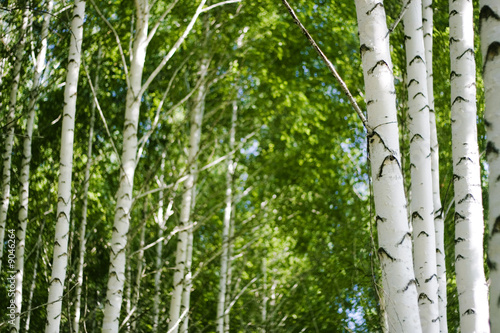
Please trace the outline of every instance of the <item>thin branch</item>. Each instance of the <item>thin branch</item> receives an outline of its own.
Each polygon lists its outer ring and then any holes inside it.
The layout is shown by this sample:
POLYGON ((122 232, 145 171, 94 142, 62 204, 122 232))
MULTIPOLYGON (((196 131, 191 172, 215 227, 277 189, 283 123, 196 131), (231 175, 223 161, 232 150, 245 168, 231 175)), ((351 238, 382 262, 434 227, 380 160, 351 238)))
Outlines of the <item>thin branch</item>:
POLYGON ((137 96, 140 99, 151 83, 167 63, 172 57, 191 31, 197 19, 201 13, 202 9, 205 4, 207 0, 202 0, 191 20, 184 32, 179 38, 167 54, 156 68, 150 75, 146 81, 143 85, 142 88, 137 96))
POLYGON ((331 62, 322 51, 312 37, 306 28, 302 24, 295 13, 291 6, 288 4, 287 0, 282 0, 282 1, 290 13, 295 22, 300 28, 311 44, 315 49, 326 64, 328 68, 340 85, 342 89, 347 96, 358 116, 362 122, 368 133, 369 136, 373 131, 368 124, 367 120, 359 106, 349 90, 346 84, 340 76, 331 62))
POLYGON ((403 17, 409 7, 410 4, 412 0, 409 0, 402 9, 398 17, 394 22, 387 32, 386 37, 393 32, 403 17))
POLYGON ((155 25, 151 30, 147 38, 146 44, 150 44, 149 43, 154 36, 161 23, 162 23, 165 18, 171 11, 175 6, 179 0, 175 0, 172 4, 170 4, 164 12, 160 17, 160 18, 156 20, 156 24, 155 25))
MULTIPOLYGON (((256 130, 242 139, 240 144, 234 150, 223 156, 209 163, 197 171, 200 172, 218 164, 229 157, 232 154, 241 148, 242 145, 250 138, 256 134, 256 130)), ((134 202, 143 197, 154 193, 168 189, 186 180, 189 177, 186 175, 179 178, 176 182, 160 187, 141 193, 134 197, 134 202)))
POLYGON ((96 92, 92 83, 92 81, 89 75, 89 71, 85 63, 86 62, 82 60, 82 64, 84 67, 87 78, 93 95, 94 101, 104 125, 106 131, 110 139, 112 147, 115 153, 120 164, 120 166, 122 166, 121 159, 113 139, 110 132, 105 118, 99 103, 96 92))
POLYGON ((202 12, 206 12, 212 9, 226 4, 237 3, 241 2, 241 0, 229 0, 221 2, 220 2, 216 4, 210 6, 203 9, 202 12))
POLYGON ((114 35, 118 46, 125 74, 127 87, 128 89, 130 86, 130 84, 128 70, 127 64, 125 59, 125 55, 122 47, 120 39, 116 31, 109 21, 106 19, 95 3, 94 0, 90 0, 90 1, 100 17, 101 17, 109 28, 110 28, 114 35))
POLYGON ((139 93, 137 98, 141 97, 154 79, 172 57, 180 46, 184 41, 192 29, 197 19, 201 13, 206 12, 211 9, 219 6, 231 3, 238 2, 242 0, 234 0, 224 1, 220 3, 210 6, 206 8, 203 8, 207 0, 202 0, 191 20, 184 32, 179 38, 174 45, 170 50, 167 55, 163 58, 161 62, 157 67, 150 75, 144 84, 142 88, 139 93))

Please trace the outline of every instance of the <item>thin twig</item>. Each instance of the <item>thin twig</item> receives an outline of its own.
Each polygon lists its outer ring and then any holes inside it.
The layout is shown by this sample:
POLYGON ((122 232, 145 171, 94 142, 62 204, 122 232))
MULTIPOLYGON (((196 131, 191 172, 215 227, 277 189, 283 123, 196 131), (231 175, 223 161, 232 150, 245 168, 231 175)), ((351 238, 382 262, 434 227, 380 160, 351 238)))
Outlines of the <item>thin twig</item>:
POLYGON ((300 28, 311 44, 315 49, 326 64, 328 68, 340 85, 342 89, 347 96, 358 116, 362 122, 368 133, 369 136, 373 131, 368 124, 367 120, 359 106, 349 90, 346 84, 340 76, 331 62, 322 51, 312 37, 308 31, 302 24, 292 8, 286 0, 281 0, 287 8, 295 22, 300 28))
POLYGON ((122 62, 124 69, 126 79, 127 87, 131 87, 130 86, 127 63, 126 64, 125 56, 121 43, 119 36, 114 28, 111 24, 104 16, 98 7, 95 3, 94 0, 90 0, 90 1, 98 14, 103 20, 113 33, 117 42, 122 62))
POLYGON ((117 157, 117 158, 121 168, 122 166, 121 159, 113 139, 110 132, 105 118, 101 108, 97 97, 97 93, 94 88, 92 81, 89 75, 89 71, 85 63, 86 62, 82 60, 82 64, 84 67, 87 78, 93 95, 94 101, 104 125, 106 131, 110 139, 111 144, 114 151, 117 157))
POLYGON ((409 0, 402 9, 398 17, 394 22, 387 32, 386 37, 393 32, 403 17, 409 7, 410 4, 412 0, 409 0))
POLYGON ((226 5, 224 4, 238 3, 242 1, 240 0, 229 0, 221 2, 220 2, 216 4, 210 6, 203 9, 201 12, 205 12, 210 10, 219 6, 226 5))

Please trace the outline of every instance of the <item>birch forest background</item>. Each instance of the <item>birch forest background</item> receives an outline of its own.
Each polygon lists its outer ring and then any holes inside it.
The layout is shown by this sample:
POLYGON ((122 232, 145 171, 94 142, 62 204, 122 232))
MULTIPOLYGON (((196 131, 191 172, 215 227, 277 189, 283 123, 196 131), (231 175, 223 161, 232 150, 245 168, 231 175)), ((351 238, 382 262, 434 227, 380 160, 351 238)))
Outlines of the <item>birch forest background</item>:
POLYGON ((500 332, 500 89, 500 2, 496 0, 351 0, 334 1, 164 0, 1 0, 0 4, 0 131, 2 158, 0 225, 0 332, 170 332, 500 332))

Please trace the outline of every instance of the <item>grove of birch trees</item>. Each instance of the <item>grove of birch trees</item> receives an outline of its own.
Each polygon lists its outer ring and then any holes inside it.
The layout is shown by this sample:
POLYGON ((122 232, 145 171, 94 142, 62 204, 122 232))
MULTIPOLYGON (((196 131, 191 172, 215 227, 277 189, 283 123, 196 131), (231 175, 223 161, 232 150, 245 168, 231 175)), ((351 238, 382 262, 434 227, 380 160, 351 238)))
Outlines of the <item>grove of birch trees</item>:
POLYGON ((500 332, 500 2, 496 0, 356 0, 345 1, 306 0, 134 0, 8 0, 0 2, 0 144, 2 152, 0 226, 0 332, 87 333, 156 332, 392 332, 500 332))

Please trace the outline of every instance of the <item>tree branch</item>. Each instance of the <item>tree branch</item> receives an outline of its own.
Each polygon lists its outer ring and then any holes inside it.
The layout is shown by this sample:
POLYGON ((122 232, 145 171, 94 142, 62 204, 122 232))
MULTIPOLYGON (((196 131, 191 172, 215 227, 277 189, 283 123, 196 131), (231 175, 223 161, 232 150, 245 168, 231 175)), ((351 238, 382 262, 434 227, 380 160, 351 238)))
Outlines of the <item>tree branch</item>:
POLYGON ((300 28, 311 44, 326 64, 328 68, 340 85, 342 89, 347 96, 358 116, 362 122, 368 133, 370 135, 373 131, 368 124, 367 120, 359 106, 349 90, 346 84, 340 76, 331 62, 322 51, 312 37, 306 28, 302 24, 292 8, 286 0, 282 0, 282 1, 290 13, 295 22, 300 28))

